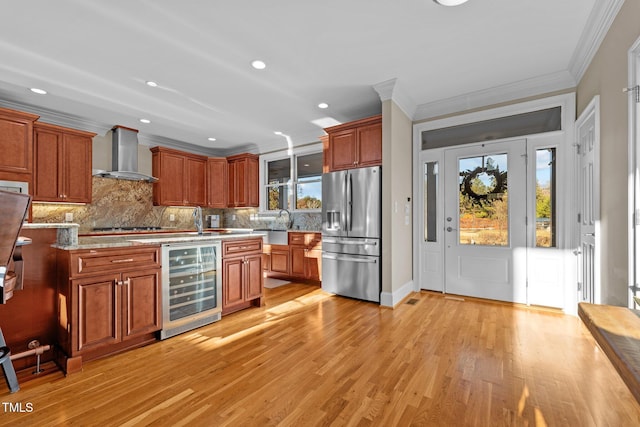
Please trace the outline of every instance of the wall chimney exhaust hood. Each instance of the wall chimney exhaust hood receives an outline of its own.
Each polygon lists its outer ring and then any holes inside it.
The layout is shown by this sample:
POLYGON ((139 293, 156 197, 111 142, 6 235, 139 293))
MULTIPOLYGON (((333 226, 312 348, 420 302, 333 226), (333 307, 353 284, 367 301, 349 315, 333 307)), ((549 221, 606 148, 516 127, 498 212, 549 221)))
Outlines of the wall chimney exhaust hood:
POLYGON ((102 177, 129 180, 153 182, 158 182, 157 178, 147 175, 138 172, 138 140, 137 136, 138 130, 116 125, 112 130, 112 171, 94 170, 92 175, 102 177))

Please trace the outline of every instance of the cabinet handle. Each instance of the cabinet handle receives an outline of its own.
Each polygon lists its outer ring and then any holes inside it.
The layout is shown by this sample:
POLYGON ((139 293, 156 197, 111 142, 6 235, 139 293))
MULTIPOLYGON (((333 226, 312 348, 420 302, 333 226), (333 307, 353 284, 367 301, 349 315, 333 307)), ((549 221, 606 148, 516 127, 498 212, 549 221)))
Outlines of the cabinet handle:
POLYGON ((124 282, 120 282, 124 285, 130 286, 129 285, 131 284, 130 279, 128 276, 124 282))
POLYGON ((133 258, 130 258, 126 259, 121 259, 111 260, 111 263, 118 263, 133 262, 134 260, 133 258))

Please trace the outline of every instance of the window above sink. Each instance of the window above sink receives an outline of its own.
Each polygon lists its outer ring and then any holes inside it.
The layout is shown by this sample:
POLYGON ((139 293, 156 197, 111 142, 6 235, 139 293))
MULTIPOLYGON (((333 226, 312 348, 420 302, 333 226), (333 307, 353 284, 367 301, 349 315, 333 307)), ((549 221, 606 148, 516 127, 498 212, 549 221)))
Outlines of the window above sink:
POLYGON ((264 212, 278 212, 284 208, 292 212, 320 212, 322 205, 322 173, 323 159, 322 148, 319 143, 313 146, 298 150, 289 155, 287 150, 261 156, 260 169, 260 186, 261 190, 260 201, 260 210, 264 212))

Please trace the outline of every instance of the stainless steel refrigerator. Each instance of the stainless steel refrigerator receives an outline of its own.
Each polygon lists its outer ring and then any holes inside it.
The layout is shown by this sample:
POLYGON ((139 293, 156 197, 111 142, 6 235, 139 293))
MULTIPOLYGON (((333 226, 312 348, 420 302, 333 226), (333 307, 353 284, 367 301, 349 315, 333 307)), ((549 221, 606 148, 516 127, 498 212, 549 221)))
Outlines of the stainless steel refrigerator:
POLYGON ((381 175, 381 167, 360 168, 323 174, 322 185, 322 245, 323 249, 322 262, 322 289, 330 293, 380 303, 381 283, 381 175))

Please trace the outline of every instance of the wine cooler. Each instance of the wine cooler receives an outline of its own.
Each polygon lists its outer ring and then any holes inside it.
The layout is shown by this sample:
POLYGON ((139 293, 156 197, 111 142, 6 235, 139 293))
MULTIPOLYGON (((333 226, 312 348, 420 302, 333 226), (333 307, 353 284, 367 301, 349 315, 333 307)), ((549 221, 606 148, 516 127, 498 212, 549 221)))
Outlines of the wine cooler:
POLYGON ((221 243, 217 241, 197 244, 165 244, 162 248, 162 280, 163 328, 160 332, 160 338, 165 339, 216 321, 220 320, 222 308, 221 243))

